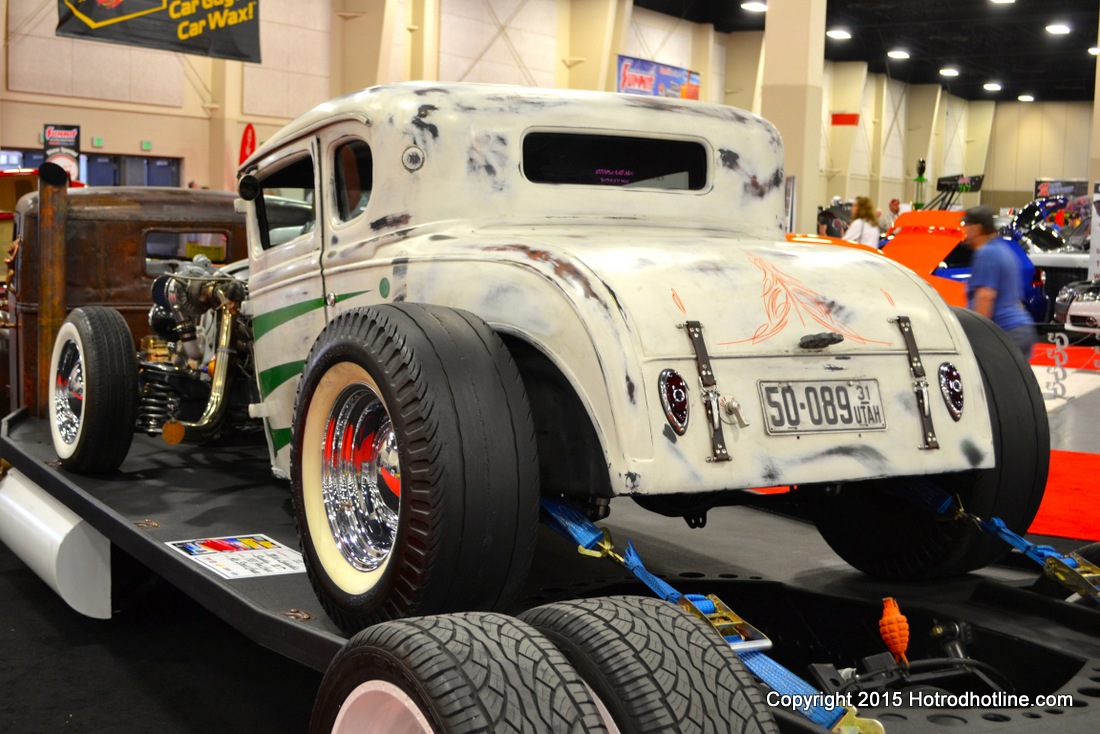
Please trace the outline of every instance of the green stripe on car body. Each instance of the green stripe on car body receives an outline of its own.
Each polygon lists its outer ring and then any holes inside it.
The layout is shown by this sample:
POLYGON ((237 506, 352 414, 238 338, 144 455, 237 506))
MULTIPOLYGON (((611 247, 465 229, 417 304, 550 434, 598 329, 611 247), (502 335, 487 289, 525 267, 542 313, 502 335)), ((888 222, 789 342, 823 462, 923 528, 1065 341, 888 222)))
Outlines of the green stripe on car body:
POLYGON ((277 388, 284 383, 300 374, 306 360, 299 360, 278 365, 263 371, 259 373, 258 381, 261 394, 265 399, 277 388))
POLYGON ((323 307, 325 303, 322 297, 282 307, 266 313, 258 315, 253 318, 253 336, 257 341, 267 333, 297 317, 323 307))
POLYGON ((270 432, 274 454, 277 453, 283 448, 289 445, 292 439, 292 428, 271 428, 270 432))
MULTIPOLYGON (((325 298, 316 298, 298 303, 288 305, 254 317, 253 322, 253 336, 256 341, 271 331, 297 317, 308 313, 325 306, 325 298)), ((334 303, 339 303, 371 291, 367 289, 361 291, 337 295, 334 303)))

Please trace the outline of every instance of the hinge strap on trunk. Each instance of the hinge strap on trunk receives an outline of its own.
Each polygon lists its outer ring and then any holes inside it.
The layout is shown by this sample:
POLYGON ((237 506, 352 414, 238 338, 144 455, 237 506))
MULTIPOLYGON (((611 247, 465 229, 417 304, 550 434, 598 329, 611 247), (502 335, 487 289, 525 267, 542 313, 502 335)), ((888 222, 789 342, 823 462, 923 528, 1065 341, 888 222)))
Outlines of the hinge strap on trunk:
POLYGON ((894 321, 898 326, 903 338, 908 354, 908 360, 913 382, 913 386, 918 408, 918 413, 922 427, 922 444, 920 448, 925 450, 938 449, 939 445, 932 420, 929 393, 928 380, 915 339, 911 320, 907 316, 899 315, 894 321))
POLYGON ((687 321, 684 325, 695 352, 696 362, 701 384, 703 401, 707 412, 712 449, 712 456, 707 458, 707 461, 730 461, 731 457, 726 446, 719 409, 719 395, 716 381, 702 333, 702 324, 697 321, 687 321))

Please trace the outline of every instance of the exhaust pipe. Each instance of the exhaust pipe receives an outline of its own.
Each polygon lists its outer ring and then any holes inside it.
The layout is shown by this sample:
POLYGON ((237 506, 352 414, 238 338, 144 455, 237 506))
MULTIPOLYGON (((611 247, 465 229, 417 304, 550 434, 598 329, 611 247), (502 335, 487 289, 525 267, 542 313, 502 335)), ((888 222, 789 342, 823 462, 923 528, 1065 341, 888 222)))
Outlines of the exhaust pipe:
POLYGON ((98 619, 109 619, 112 615, 110 541, 58 500, 41 489, 18 470, 9 469, 0 481, 0 539, 7 546, 69 605, 81 614, 98 619))

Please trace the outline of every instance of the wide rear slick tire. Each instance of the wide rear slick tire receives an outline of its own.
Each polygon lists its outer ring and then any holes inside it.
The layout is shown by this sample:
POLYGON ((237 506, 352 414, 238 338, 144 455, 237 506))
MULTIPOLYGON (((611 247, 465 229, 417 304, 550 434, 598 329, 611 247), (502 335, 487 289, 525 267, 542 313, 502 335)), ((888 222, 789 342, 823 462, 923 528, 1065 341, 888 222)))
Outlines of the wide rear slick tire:
POLYGON ((742 734, 778 732, 777 725, 751 675, 713 627, 670 602, 642 597, 609 597, 555 603, 524 612, 520 618, 545 634, 558 646, 600 699, 621 732, 632 734, 665 732, 742 734))
POLYGON ((52 350, 48 399, 49 419, 53 444, 63 467, 73 472, 89 474, 115 471, 128 454, 133 439, 138 403, 138 364, 132 336, 122 314, 111 308, 93 306, 74 309, 60 327, 52 350))
POLYGON ((348 634, 380 621, 453 611, 508 610, 518 596, 532 559, 538 519, 539 484, 533 424, 521 377, 505 346, 490 328, 470 313, 445 308, 403 303, 348 311, 335 318, 320 334, 306 362, 296 404, 291 464, 294 507, 309 577, 330 618, 348 634))
POLYGON ((925 484, 959 498, 966 510, 984 519, 1000 517, 1013 532, 1025 534, 1038 509, 1046 486, 1050 452, 1049 428, 1042 396, 1032 370, 1010 338, 997 325, 973 312, 957 308, 953 309, 972 347, 979 366, 989 407, 996 464, 993 468, 948 474, 884 479, 842 486, 837 494, 823 496, 817 504, 815 522, 825 540, 848 563, 871 576, 899 579, 932 578, 964 573, 989 564, 1011 551, 1007 543, 976 528, 973 523, 956 521, 920 508, 904 497, 925 484))
POLYGON ((568 732, 579 734, 606 732, 591 692, 558 650, 533 628, 512 618, 493 613, 464 613, 383 623, 355 635, 336 656, 326 672, 315 701, 309 734, 472 734, 568 732))

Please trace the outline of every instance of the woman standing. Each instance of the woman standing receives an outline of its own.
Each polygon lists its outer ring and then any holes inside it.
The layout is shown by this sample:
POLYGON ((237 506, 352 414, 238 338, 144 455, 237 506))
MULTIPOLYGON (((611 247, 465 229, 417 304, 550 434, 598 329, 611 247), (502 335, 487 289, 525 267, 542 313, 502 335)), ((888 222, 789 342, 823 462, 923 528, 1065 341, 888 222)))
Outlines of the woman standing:
POLYGON ((880 232, 873 205, 869 197, 859 196, 852 205, 852 221, 843 237, 844 240, 855 242, 877 248, 880 240, 880 232))

